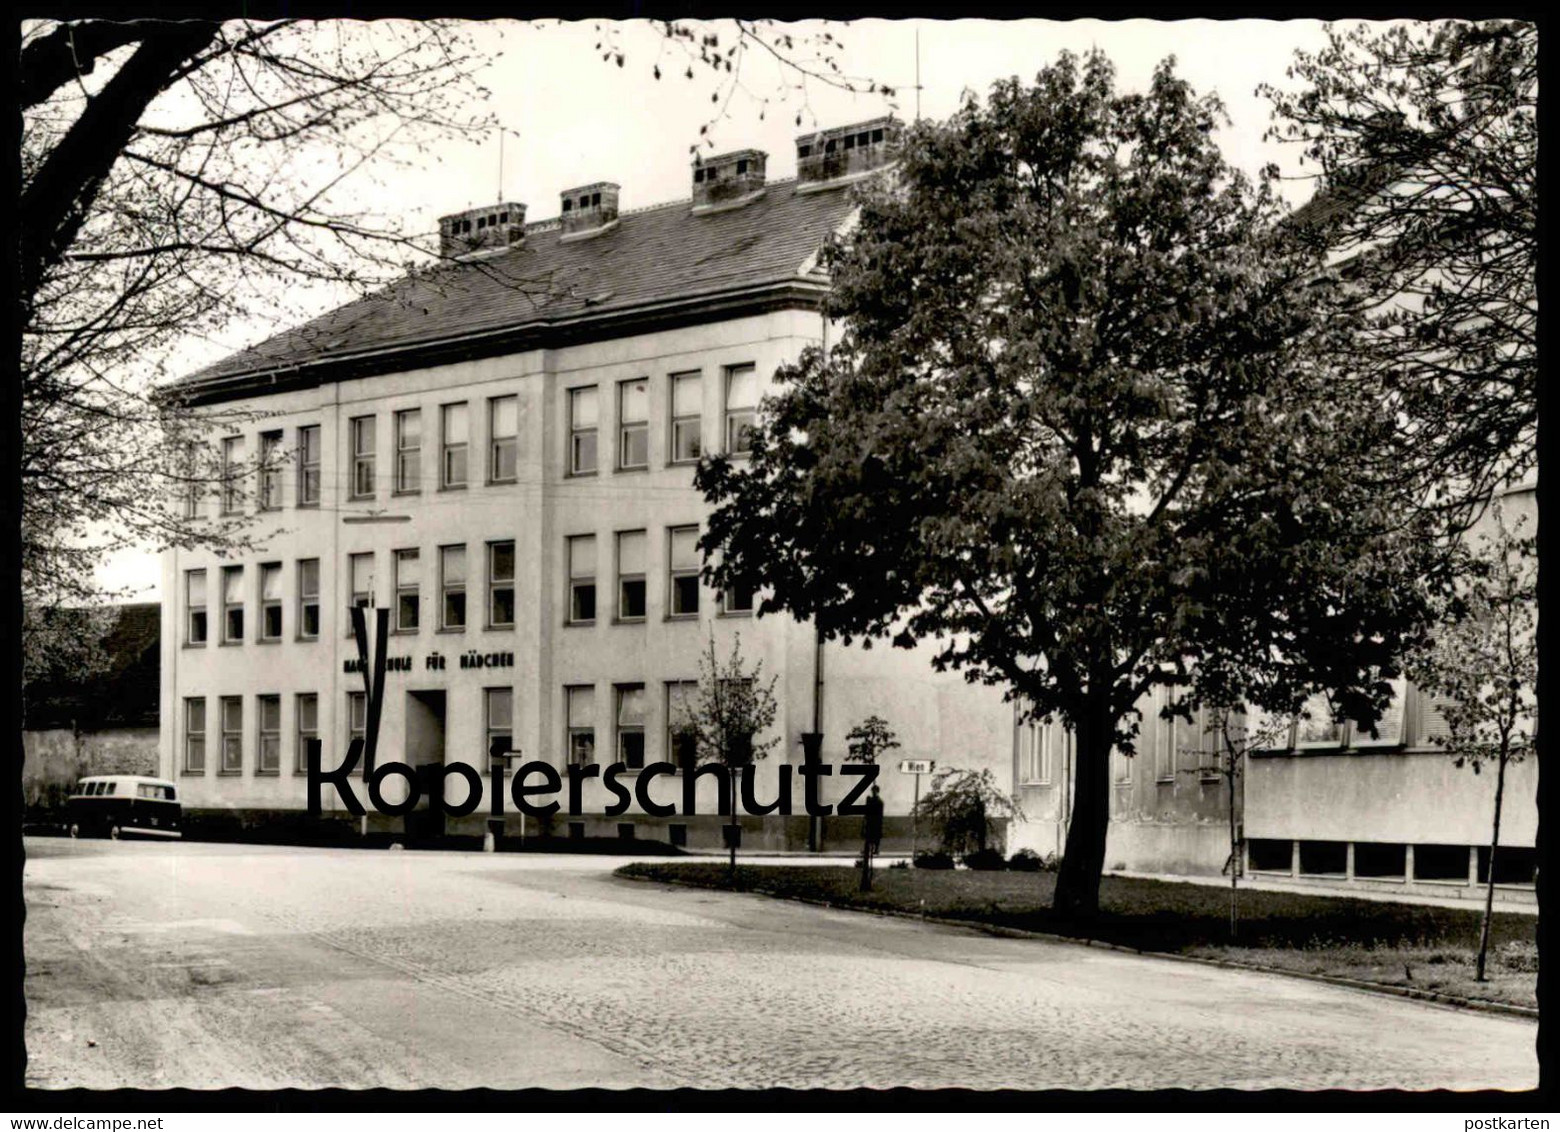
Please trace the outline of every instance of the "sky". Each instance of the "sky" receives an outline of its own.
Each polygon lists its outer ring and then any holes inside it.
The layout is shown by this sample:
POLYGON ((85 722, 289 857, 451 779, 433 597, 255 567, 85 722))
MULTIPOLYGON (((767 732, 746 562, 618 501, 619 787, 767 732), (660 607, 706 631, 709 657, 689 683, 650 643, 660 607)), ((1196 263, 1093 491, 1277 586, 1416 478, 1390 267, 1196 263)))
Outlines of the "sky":
MULTIPOLYGON (((700 127, 709 125, 707 155, 744 148, 765 150, 770 181, 795 176, 795 135, 893 113, 903 119, 948 117, 969 91, 984 96, 994 81, 1016 75, 1026 82, 1065 49, 1079 54, 1098 46, 1116 66, 1118 90, 1144 90, 1158 61, 1174 54, 1178 73, 1200 93, 1217 92, 1232 122, 1218 137, 1229 162, 1253 175, 1269 161, 1296 179, 1305 174, 1294 148, 1262 140, 1269 123, 1268 103, 1255 93, 1259 84, 1289 85, 1284 74, 1297 49, 1314 51, 1326 41, 1321 21, 867 20, 845 23, 808 22, 788 27, 806 57, 805 38, 826 32, 839 41, 833 56, 843 72, 896 88, 895 104, 876 94, 850 94, 813 79, 804 83, 757 50, 745 57, 739 88, 728 94, 694 56, 694 80, 683 77, 690 59, 643 21, 603 24, 591 22, 493 23, 473 27, 474 42, 493 59, 479 74, 505 134, 450 142, 430 154, 423 166, 364 181, 357 190, 372 211, 398 215, 412 231, 435 231, 439 216, 500 200, 524 202, 531 222, 556 217, 562 190, 598 181, 617 182, 624 211, 689 197, 691 146, 702 143, 700 127), (623 66, 600 58, 608 50, 623 53, 623 66)), ((114 554, 98 573, 103 585, 130 590, 129 600, 161 600, 156 550, 114 554)), ((192 343, 187 353, 191 370, 280 330, 258 318, 233 325, 215 342, 192 343)), ((1299 178, 1284 193, 1295 206, 1310 198, 1311 183, 1299 178)), ((730 24, 716 20, 706 28, 731 43, 730 24)))

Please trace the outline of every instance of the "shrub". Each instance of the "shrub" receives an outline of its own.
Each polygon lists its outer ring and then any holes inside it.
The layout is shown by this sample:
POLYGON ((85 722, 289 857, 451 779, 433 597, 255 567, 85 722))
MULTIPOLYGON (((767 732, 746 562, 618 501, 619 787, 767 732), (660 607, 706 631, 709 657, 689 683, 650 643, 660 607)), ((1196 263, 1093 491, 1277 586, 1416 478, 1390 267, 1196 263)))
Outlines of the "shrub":
POLYGON ((1026 847, 1015 852, 1007 862, 1008 868, 1015 871, 1030 872, 1037 872, 1047 869, 1048 861, 1035 851, 1026 847))
POLYGON ((1005 869, 1007 865, 1006 860, 1001 852, 994 848, 986 848, 965 854, 962 858, 962 862, 967 868, 983 871, 995 871, 1005 869))
POLYGON ((953 857, 948 852, 937 851, 933 852, 921 852, 916 854, 914 860, 915 867, 926 869, 953 869, 955 864, 953 857))
POLYGON ((887 867, 893 869, 908 869, 910 866, 909 861, 902 858, 895 861, 887 867))
POLYGON ((938 835, 943 851, 952 854, 965 854, 985 850, 996 832, 999 819, 1022 820, 1023 815, 1015 797, 1003 791, 989 768, 976 771, 946 767, 935 773, 930 791, 919 800, 914 809, 915 816, 938 835))
POLYGON ((1524 940, 1514 940, 1506 943, 1497 954, 1497 960, 1502 967, 1509 971, 1530 973, 1537 972, 1539 968, 1537 944, 1524 940))

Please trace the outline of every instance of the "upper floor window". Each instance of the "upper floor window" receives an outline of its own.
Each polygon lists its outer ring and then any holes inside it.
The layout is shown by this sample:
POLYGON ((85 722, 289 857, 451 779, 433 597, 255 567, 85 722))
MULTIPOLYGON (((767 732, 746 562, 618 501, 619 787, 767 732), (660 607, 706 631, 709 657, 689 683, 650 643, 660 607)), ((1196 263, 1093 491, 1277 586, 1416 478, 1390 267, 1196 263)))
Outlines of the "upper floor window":
POLYGON ((742 585, 737 585, 732 588, 721 592, 721 606, 722 612, 728 615, 738 615, 752 613, 754 606, 754 591, 750 586, 742 585))
POLYGON ((440 629, 464 629, 466 622, 466 547, 462 544, 440 547, 440 585, 442 597, 441 602, 440 629))
POLYGON ((189 442, 185 447, 180 473, 183 479, 182 497, 184 518, 193 519, 199 515, 201 496, 201 446, 195 442, 189 442))
POLYGON ((222 573, 223 625, 222 639, 224 643, 242 642, 244 635, 243 566, 223 567, 222 573))
POLYGON ((314 506, 320 503, 321 474, 320 428, 317 424, 298 428, 298 506, 314 506))
POLYGON ((280 640, 282 633, 282 565, 278 563, 265 563, 260 566, 260 583, 261 613, 259 639, 264 640, 280 640))
POLYGON ((468 405, 463 402, 441 406, 442 473, 441 486, 445 488, 464 487, 468 481, 468 458, 469 436, 468 405))
POLYGON ((617 563, 618 569, 617 616, 619 620, 642 620, 646 614, 646 531, 623 531, 617 534, 617 563))
POLYGON ((596 573, 596 541, 593 535, 571 536, 567 541, 567 551, 569 575, 569 621, 573 623, 590 622, 595 619, 596 593, 595 579, 596 573))
POLYGON ((420 550, 413 548, 396 550, 395 555, 396 631, 410 632, 415 631, 419 628, 420 603, 420 550))
POLYGON ((727 367, 725 376, 726 394, 726 451, 732 455, 751 452, 751 437, 758 400, 758 387, 756 369, 753 364, 727 367))
POLYGON ((695 462, 702 455, 701 439, 702 417, 702 374, 695 372, 671 375, 671 461, 676 462, 695 462))
POLYGON ((698 527, 685 527, 669 529, 670 590, 668 611, 670 616, 693 616, 699 612, 699 575, 700 561, 697 547, 698 527))
POLYGON ((595 473, 597 466, 597 437, 598 411, 596 386, 569 390, 570 434, 570 474, 578 475, 595 473))
POLYGON ((619 441, 618 453, 619 469, 638 469, 648 467, 648 425, 649 417, 648 394, 648 381, 642 378, 618 383, 619 441))
POLYGON ((353 607, 362 608, 371 608, 375 605, 374 584, 375 556, 373 552, 353 553, 349 559, 349 566, 352 595, 351 602, 353 607))
POLYGON ((421 480, 421 414, 418 408, 398 411, 395 416, 396 450, 395 491, 399 493, 413 493, 420 490, 421 480))
POLYGON ((489 405, 490 456, 489 461, 489 478, 492 483, 515 482, 517 476, 518 399, 515 395, 490 398, 489 405))
POLYGON ((508 628, 514 625, 514 584, 515 546, 513 541, 488 543, 488 626, 492 628, 508 628))
POLYGON ((186 571, 186 642, 193 645, 204 645, 208 638, 207 587, 207 575, 204 569, 186 571))
POLYGON ((243 482, 243 437, 227 437, 222 442, 221 489, 221 505, 224 516, 242 512, 243 482))
POLYGON ((320 559, 312 558, 298 561, 298 636, 302 638, 315 638, 319 636, 320 616, 320 559))
POLYGON ((259 459, 260 493, 259 508, 271 512, 282 507, 283 461, 282 449, 283 435, 280 430, 261 434, 259 459))
POLYGON ((351 489, 353 498, 373 497, 375 491, 375 457, 376 451, 375 420, 374 416, 354 417, 350 422, 352 457, 352 470, 351 489))

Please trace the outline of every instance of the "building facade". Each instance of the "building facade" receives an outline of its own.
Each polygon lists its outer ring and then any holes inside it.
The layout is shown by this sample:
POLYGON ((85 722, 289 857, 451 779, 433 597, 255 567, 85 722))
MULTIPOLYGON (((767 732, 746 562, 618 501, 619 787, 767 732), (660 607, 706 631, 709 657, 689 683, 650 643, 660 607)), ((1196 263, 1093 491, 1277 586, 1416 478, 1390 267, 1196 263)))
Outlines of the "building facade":
MULTIPOLYGON (((769 803, 792 776, 793 814, 743 818, 745 845, 845 848, 857 836, 858 820, 804 816, 801 735, 822 733, 821 762, 842 764, 847 730, 872 713, 886 717, 904 745, 895 755, 1006 771, 1013 723, 999 692, 933 671, 927 652, 820 644, 810 623, 754 614, 755 594, 714 592, 700 581, 697 541, 708 508, 691 482, 698 457, 721 450, 738 458, 774 371, 831 333, 821 311, 828 280, 816 267, 820 246, 851 219, 851 185, 890 164, 898 124, 882 119, 798 138, 798 179, 768 183, 763 153, 739 150, 696 165, 690 200, 620 214, 617 185, 601 182, 563 192, 557 219, 527 224, 523 204, 503 204, 443 218, 440 238, 448 262, 175 384, 167 395, 227 421, 212 437, 225 470, 219 489, 186 501, 192 516, 244 516, 254 549, 233 557, 182 549, 165 553, 161 772, 182 782, 185 807, 263 823, 297 819, 306 805, 306 742, 318 738, 327 769, 367 727, 367 700, 349 609, 389 611, 378 760, 418 765, 463 762, 486 774, 494 745, 509 748, 508 766, 625 763, 629 789, 641 768, 678 759, 671 724, 711 644, 723 660, 739 638, 745 660, 776 680, 778 745, 756 766, 756 800, 769 803)), ((614 798, 599 780, 581 780, 579 811, 528 825, 557 835, 646 837, 694 846, 721 843, 716 781, 699 776, 695 814, 606 813, 614 798)), ((881 775, 892 840, 904 829, 912 785, 890 765, 881 775)), ((449 831, 522 830, 512 800, 495 828, 487 796, 472 816, 450 821, 449 831)), ((651 797, 681 807, 682 775, 654 780, 651 797)), ((819 800, 836 804, 851 785, 825 778, 819 800)), ((339 818, 343 805, 328 787, 323 804, 339 818)), ((401 820, 372 816, 370 827, 401 829, 401 820)), ((449 800, 461 802, 465 784, 451 778, 449 800)))
MULTIPOLYGON (((1107 870, 1217 877, 1231 866, 1231 799, 1238 850, 1234 865, 1255 879, 1480 899, 1488 874, 1496 775, 1458 766, 1444 743, 1448 730, 1435 698, 1399 679, 1393 705, 1372 734, 1345 721, 1331 720, 1324 697, 1307 705, 1312 719, 1287 722, 1274 730, 1275 740, 1241 759, 1232 781, 1206 714, 1192 721, 1161 719, 1166 689, 1144 699, 1136 755, 1113 755, 1113 794, 1105 866, 1107 870)), ((1063 726, 1015 718, 1013 782, 1028 820, 1013 829, 1013 843, 1060 856, 1068 828, 1073 769, 1072 739, 1063 726)), ((1506 899, 1532 898, 1537 862, 1537 758, 1509 765, 1495 878, 1506 899)), ((1537 533, 1536 480, 1509 487, 1468 536, 1477 541, 1501 521, 1537 533)))

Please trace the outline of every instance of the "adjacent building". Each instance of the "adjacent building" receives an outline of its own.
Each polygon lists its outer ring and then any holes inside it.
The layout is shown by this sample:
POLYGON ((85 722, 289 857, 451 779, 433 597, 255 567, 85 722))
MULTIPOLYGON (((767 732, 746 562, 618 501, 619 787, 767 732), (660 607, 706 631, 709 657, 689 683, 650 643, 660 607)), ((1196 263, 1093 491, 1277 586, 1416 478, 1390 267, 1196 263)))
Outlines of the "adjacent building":
MULTIPOLYGON (((798 137, 796 179, 769 181, 765 153, 746 149, 697 162, 688 200, 620 212, 618 185, 604 181, 562 191, 556 217, 529 223, 524 203, 505 202, 442 219, 443 263, 172 385, 165 394, 210 415, 224 476, 215 494, 193 492, 185 504, 193 517, 245 517, 255 549, 236 556, 174 549, 164 555, 160 772, 181 782, 185 807, 253 824, 297 821, 306 803, 305 744, 318 738, 330 768, 366 726, 367 701, 348 609, 389 610, 388 662, 377 758, 415 765, 461 761, 485 771, 496 743, 511 763, 647 765, 679 757, 671 724, 711 643, 724 659, 738 637, 745 658, 776 679, 778 745, 758 766, 758 800, 776 798, 783 768, 803 763, 802 735, 822 734, 821 762, 841 764, 848 729, 875 713, 898 731, 901 757, 1008 770, 1013 717, 1000 692, 932 671, 930 653, 821 644, 810 624, 754 613, 754 593, 716 593, 702 583, 696 542, 708 508, 692 483, 693 464, 708 451, 741 457, 760 401, 778 368, 829 337, 818 251, 851 220, 854 184, 891 164, 898 123, 882 119, 798 137)), ((612 798, 598 782, 583 782, 581 813, 548 822, 552 834, 632 836, 692 845, 720 845, 715 782, 699 778, 697 814, 604 813, 612 798)), ((743 819, 746 845, 844 848, 857 836, 854 819, 807 820, 797 779, 793 815, 743 819)), ((904 830, 913 784, 890 765, 882 775, 891 843, 904 830)), ((490 820, 485 804, 450 828, 477 832, 490 820)), ((680 779, 656 780, 655 798, 677 803, 680 779)), ((827 779, 822 800, 837 802, 847 784, 827 779)), ((512 807, 497 828, 514 835, 522 820, 512 807)))

